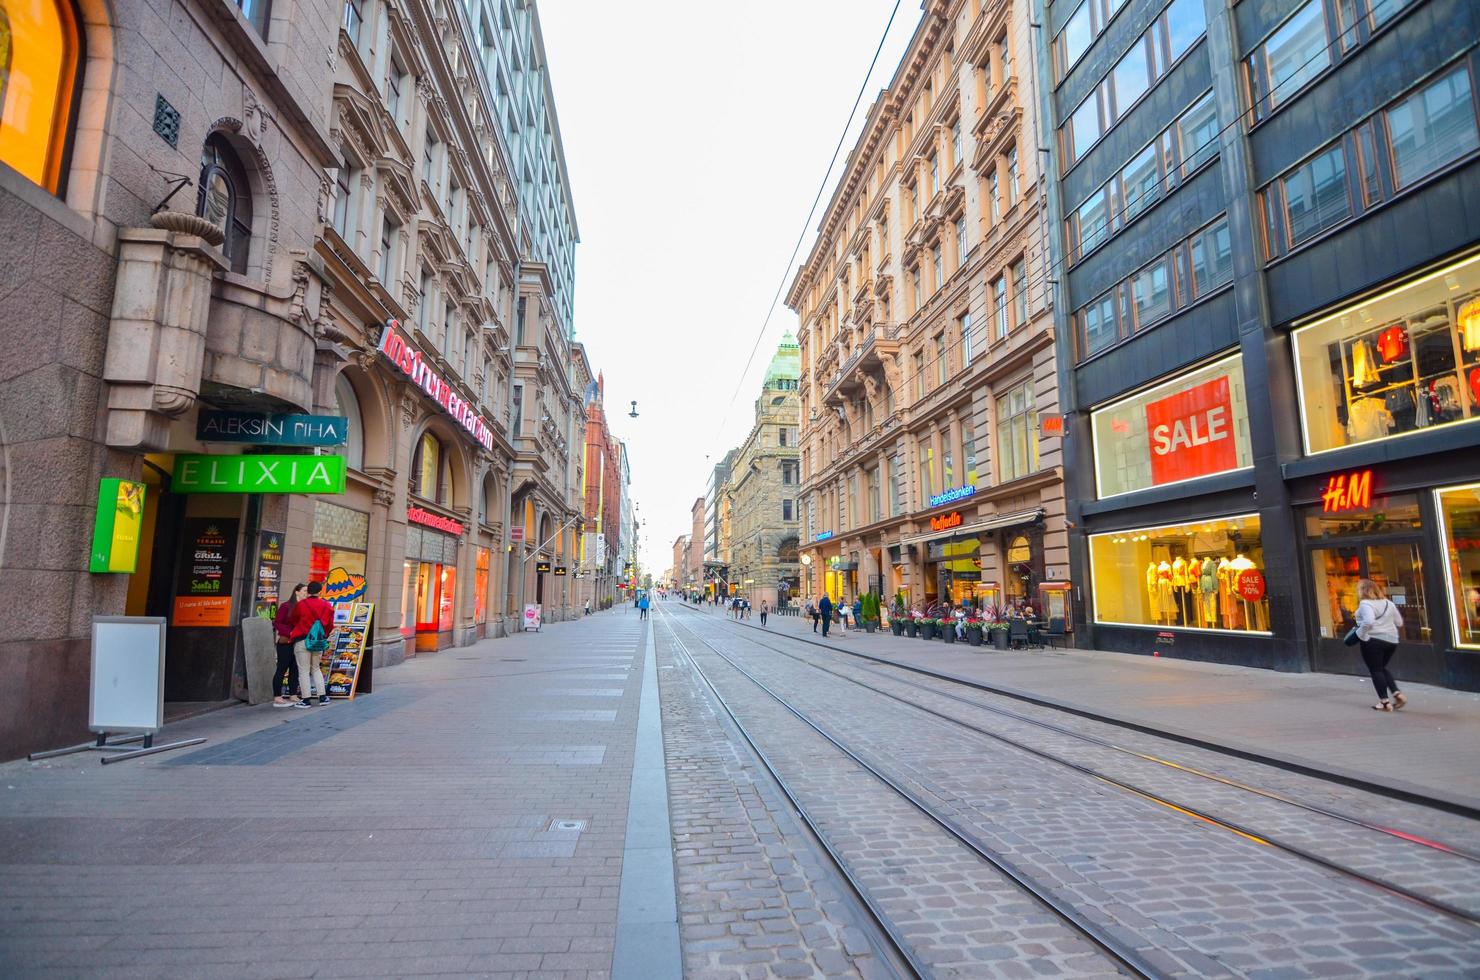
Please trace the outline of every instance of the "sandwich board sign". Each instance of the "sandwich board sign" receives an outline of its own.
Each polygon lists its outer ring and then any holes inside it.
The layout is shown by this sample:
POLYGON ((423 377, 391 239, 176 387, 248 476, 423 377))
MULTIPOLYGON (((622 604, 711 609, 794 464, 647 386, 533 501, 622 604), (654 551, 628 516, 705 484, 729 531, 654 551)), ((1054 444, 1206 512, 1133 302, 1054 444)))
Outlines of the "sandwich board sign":
POLYGON ((542 624, 542 605, 537 603, 525 604, 523 616, 524 631, 538 631, 542 624))

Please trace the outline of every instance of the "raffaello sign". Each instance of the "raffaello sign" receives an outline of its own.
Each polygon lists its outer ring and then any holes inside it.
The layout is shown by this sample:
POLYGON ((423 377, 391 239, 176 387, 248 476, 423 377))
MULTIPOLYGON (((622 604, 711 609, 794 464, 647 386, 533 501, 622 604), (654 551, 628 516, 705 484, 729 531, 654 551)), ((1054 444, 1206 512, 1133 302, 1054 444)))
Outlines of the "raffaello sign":
POLYGON ((405 336, 398 321, 391 319, 386 321, 378 347, 382 354, 423 390, 450 416, 455 420, 486 449, 493 449, 494 441, 491 425, 437 373, 405 336))

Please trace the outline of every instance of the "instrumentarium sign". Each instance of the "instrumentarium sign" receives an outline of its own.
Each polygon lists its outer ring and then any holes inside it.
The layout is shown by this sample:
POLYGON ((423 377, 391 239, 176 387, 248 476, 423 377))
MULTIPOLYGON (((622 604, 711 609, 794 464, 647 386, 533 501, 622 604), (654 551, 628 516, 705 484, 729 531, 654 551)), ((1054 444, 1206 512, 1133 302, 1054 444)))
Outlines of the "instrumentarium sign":
POLYGON ((182 454, 176 456, 171 489, 175 493, 197 494, 216 493, 271 493, 342 494, 346 485, 344 457, 335 455, 314 456, 300 455, 251 455, 221 456, 182 454))
POLYGON ((486 449, 492 450, 494 444, 493 433, 490 425, 471 405, 454 392, 452 388, 423 358, 422 354, 400 333, 398 321, 391 319, 386 322, 378 348, 384 356, 393 363, 440 406, 486 449))

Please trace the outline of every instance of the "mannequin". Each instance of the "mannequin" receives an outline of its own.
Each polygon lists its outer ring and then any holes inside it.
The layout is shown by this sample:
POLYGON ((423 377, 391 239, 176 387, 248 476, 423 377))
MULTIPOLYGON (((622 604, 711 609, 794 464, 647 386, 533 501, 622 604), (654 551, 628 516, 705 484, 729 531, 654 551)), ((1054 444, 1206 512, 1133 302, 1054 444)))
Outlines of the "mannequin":
MULTIPOLYGON (((1244 628, 1264 630, 1263 617, 1263 603, 1251 603, 1240 596, 1239 601, 1242 611, 1244 628)), ((1230 564, 1232 581, 1236 587, 1239 574, 1246 570, 1255 570, 1257 565, 1240 552, 1230 564)))
POLYGON ((1177 625, 1191 625, 1187 612, 1188 569, 1186 560, 1180 555, 1173 560, 1171 568, 1172 576, 1172 584, 1176 606, 1175 619, 1177 625))
POLYGON ((1217 596, 1218 588, 1216 563, 1212 557, 1207 557, 1201 561, 1198 584, 1200 592, 1201 624, 1206 627, 1216 627, 1218 618, 1218 607, 1217 596))
POLYGON ((1222 628, 1233 630, 1242 628, 1240 610, 1236 602, 1236 594, 1234 586, 1234 578, 1236 574, 1232 568, 1231 560, 1225 556, 1218 561, 1217 570, 1219 604, 1222 614, 1222 628))
POLYGON ((1173 607, 1172 578, 1171 566, 1166 560, 1162 560, 1157 566, 1158 586, 1158 598, 1160 614, 1158 618, 1164 620, 1169 620, 1172 614, 1173 607))
POLYGON ((1151 621, 1156 621, 1160 619, 1157 563, 1154 560, 1148 563, 1146 570, 1146 583, 1151 621))

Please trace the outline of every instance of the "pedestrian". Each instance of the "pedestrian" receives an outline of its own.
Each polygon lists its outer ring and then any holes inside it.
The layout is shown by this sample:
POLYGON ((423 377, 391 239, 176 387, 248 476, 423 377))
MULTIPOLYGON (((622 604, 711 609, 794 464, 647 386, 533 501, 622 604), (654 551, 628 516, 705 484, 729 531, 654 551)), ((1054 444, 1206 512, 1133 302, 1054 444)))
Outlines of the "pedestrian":
POLYGON ((1364 577, 1358 583, 1359 602, 1355 617, 1356 626, 1353 631, 1364 661, 1369 671, 1379 700, 1372 707, 1376 710, 1388 712, 1405 707, 1407 698, 1397 687, 1388 665, 1397 647, 1404 621, 1395 604, 1391 602, 1382 586, 1364 577))
POLYGON ((833 611, 833 605, 828 595, 825 592, 818 602, 818 614, 821 620, 823 639, 828 636, 829 628, 833 611))
POLYGON ((313 581, 306 586, 307 595, 297 603, 293 633, 294 653, 298 668, 300 700, 294 703, 294 707, 308 708, 313 705, 314 682, 317 681, 319 705, 326 705, 330 702, 320 664, 320 655, 327 647, 328 639, 333 630, 333 606, 319 597, 323 587, 323 582, 313 581))
POLYGON ((763 599, 761 608, 760 609, 760 620, 762 627, 766 626, 769 609, 768 601, 763 599))
POLYGON ((650 602, 648 595, 643 594, 638 601, 638 607, 640 611, 640 619, 647 619, 650 602))
POLYGON ((275 672, 273 676, 274 707, 288 707, 295 703, 291 693, 299 687, 299 677, 297 663, 294 653, 293 635, 295 624, 296 606, 306 594, 306 584, 300 583, 293 588, 289 598, 278 605, 273 624, 277 657, 275 672))
POLYGON ((834 607, 838 616, 841 628, 841 635, 846 636, 848 632, 851 607, 845 598, 840 598, 840 602, 834 607))
POLYGON ((748 620, 751 616, 751 605, 750 600, 747 598, 742 600, 742 605, 743 617, 748 620))
POLYGON ((861 597, 856 595, 850 611, 852 623, 855 629, 861 628, 862 608, 861 597))
POLYGON ((817 633, 820 617, 816 603, 809 598, 806 604, 806 615, 812 620, 812 632, 817 633))
POLYGON ((584 607, 584 615, 588 616, 591 615, 592 610, 591 605, 592 605, 590 599, 586 599, 584 607))

